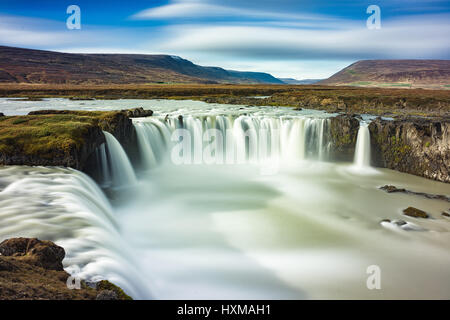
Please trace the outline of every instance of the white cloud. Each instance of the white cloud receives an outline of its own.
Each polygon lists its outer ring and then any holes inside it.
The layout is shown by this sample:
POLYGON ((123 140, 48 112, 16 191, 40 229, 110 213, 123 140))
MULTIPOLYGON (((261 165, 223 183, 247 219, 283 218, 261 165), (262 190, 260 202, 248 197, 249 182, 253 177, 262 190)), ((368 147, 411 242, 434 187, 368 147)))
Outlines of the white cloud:
POLYGON ((235 57, 240 57, 244 59, 272 59, 276 60, 291 59, 328 59, 337 60, 381 58, 448 58, 449 53, 448 34, 450 34, 450 25, 445 22, 449 20, 449 15, 434 15, 425 17, 412 17, 383 22, 381 30, 368 30, 364 25, 358 28, 352 28, 337 30, 313 30, 309 29, 253 26, 207 25, 173 26, 167 30, 168 40, 160 44, 159 49, 163 51, 198 53, 235 57))
POLYGON ((292 13, 261 10, 230 6, 221 5, 199 0, 175 0, 166 5, 150 8, 139 12, 131 17, 135 19, 160 19, 183 18, 207 18, 228 17, 249 18, 279 19, 286 20, 322 20, 335 19, 323 15, 303 14, 296 14, 292 13))

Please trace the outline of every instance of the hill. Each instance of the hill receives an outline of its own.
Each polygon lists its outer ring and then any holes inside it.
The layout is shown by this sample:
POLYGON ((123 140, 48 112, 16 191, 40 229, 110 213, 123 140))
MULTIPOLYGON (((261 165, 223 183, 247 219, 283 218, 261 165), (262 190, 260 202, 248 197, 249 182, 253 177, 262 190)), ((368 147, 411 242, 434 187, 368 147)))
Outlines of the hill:
POLYGON ((34 83, 57 84, 125 84, 154 83, 249 83, 282 84, 282 81, 266 73, 232 71, 217 67, 203 67, 177 56, 163 55, 117 54, 74 54, 0 46, 0 83, 34 83))
POLYGON ((448 88, 450 84, 450 60, 363 60, 352 64, 327 79, 321 81, 317 84, 332 85, 382 86, 389 87, 399 87, 448 88))

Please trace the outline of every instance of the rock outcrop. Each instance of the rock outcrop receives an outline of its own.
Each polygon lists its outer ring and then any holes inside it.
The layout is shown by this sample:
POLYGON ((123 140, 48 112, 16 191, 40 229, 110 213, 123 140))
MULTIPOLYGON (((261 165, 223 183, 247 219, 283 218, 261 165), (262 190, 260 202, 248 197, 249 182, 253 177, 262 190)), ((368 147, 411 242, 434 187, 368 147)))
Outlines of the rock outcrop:
POLYGON ((87 285, 84 281, 80 280, 80 287, 70 289, 67 284, 70 275, 63 270, 62 262, 65 255, 64 249, 50 241, 42 241, 37 239, 21 238, 11 238, 3 241, 0 245, 0 300, 16 300, 20 299, 33 300, 128 300, 132 299, 120 288, 105 280, 95 283, 92 287, 87 285))
POLYGON ((345 161, 349 162, 353 161, 354 154, 357 136, 359 128, 359 120, 353 116, 349 115, 340 115, 330 119, 330 137, 331 141, 330 154, 330 158, 337 161, 345 161))
POLYGON ((11 238, 13 239, 8 239, 0 243, 0 254, 3 256, 13 256, 17 259, 43 268, 49 270, 63 271, 62 261, 65 256, 65 252, 63 248, 49 241, 42 241, 35 238, 30 239, 26 238, 11 238))
POLYGON ((30 112, 27 116, 5 117, 0 123, 0 165, 24 165, 61 166, 70 167, 88 173, 95 170, 96 163, 95 152, 99 146, 105 142, 105 137, 102 131, 107 131, 114 135, 127 152, 131 159, 138 159, 137 137, 132 121, 124 111, 97 112, 58 110, 42 110, 30 112))
POLYGON ((371 140, 372 161, 374 165, 420 176, 448 183, 450 182, 450 121, 446 120, 437 121, 420 118, 390 121, 378 118, 369 125, 371 140))
POLYGON ((127 110, 122 110, 129 118, 148 117, 153 115, 153 111, 151 110, 146 110, 141 107, 138 107, 140 108, 136 108, 127 110))

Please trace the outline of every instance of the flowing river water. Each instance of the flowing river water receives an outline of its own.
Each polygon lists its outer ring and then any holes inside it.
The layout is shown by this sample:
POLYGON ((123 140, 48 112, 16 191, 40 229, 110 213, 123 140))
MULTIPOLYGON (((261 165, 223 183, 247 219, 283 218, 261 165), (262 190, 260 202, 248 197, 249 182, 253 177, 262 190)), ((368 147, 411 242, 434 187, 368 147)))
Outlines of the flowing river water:
POLYGON ((52 240, 66 249, 65 268, 69 273, 91 280, 107 279, 117 284, 136 299, 332 299, 450 298, 450 220, 440 214, 450 208, 449 202, 400 193, 389 194, 377 188, 389 184, 419 192, 450 195, 450 185, 390 170, 370 167, 370 141, 366 123, 362 122, 353 163, 335 163, 328 154, 328 114, 312 110, 295 111, 284 108, 231 106, 188 101, 146 100, 72 101, 60 99, 32 102, 0 99, 0 111, 7 115, 22 114, 39 109, 114 110, 141 106, 156 111, 153 117, 134 119, 142 166, 133 168, 124 150, 113 136, 106 134, 107 144, 98 149, 100 177, 99 185, 86 175, 73 169, 49 167, 7 166, 0 169, 0 239, 23 236, 52 240), (223 163, 208 165, 196 158, 196 146, 212 127, 223 134, 223 163), (175 164, 171 155, 175 143, 170 137, 180 128, 186 129, 195 143, 189 147, 192 163, 175 164), (381 270, 381 289, 368 290, 368 267, 374 265, 381 270), (427 211, 432 219, 415 219, 401 214, 409 205, 427 211), (380 222, 384 219, 404 220, 407 224, 380 222), (245 154, 242 162, 231 161, 232 150, 235 158, 245 154), (114 196, 110 200, 105 196, 101 187, 114 196), (246 141, 256 141, 256 148, 250 148, 246 141))

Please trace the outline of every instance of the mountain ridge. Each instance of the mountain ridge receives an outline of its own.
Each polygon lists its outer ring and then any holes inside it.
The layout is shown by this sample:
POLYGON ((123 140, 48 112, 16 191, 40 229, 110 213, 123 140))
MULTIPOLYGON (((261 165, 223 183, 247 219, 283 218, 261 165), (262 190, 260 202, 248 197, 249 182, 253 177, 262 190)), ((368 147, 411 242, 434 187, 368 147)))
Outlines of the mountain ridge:
POLYGON ((349 85, 372 86, 389 86, 422 87, 445 86, 450 84, 450 60, 431 60, 417 59, 415 60, 361 60, 354 63, 336 73, 330 77, 317 83, 323 85, 349 85))
POLYGON ((195 64, 190 61, 177 56, 169 55, 121 54, 86 54, 66 53, 50 51, 0 46, 0 83, 35 83, 58 84, 102 84, 175 83, 249 83, 284 84, 280 80, 267 73, 229 70, 218 67, 205 67, 195 64))

